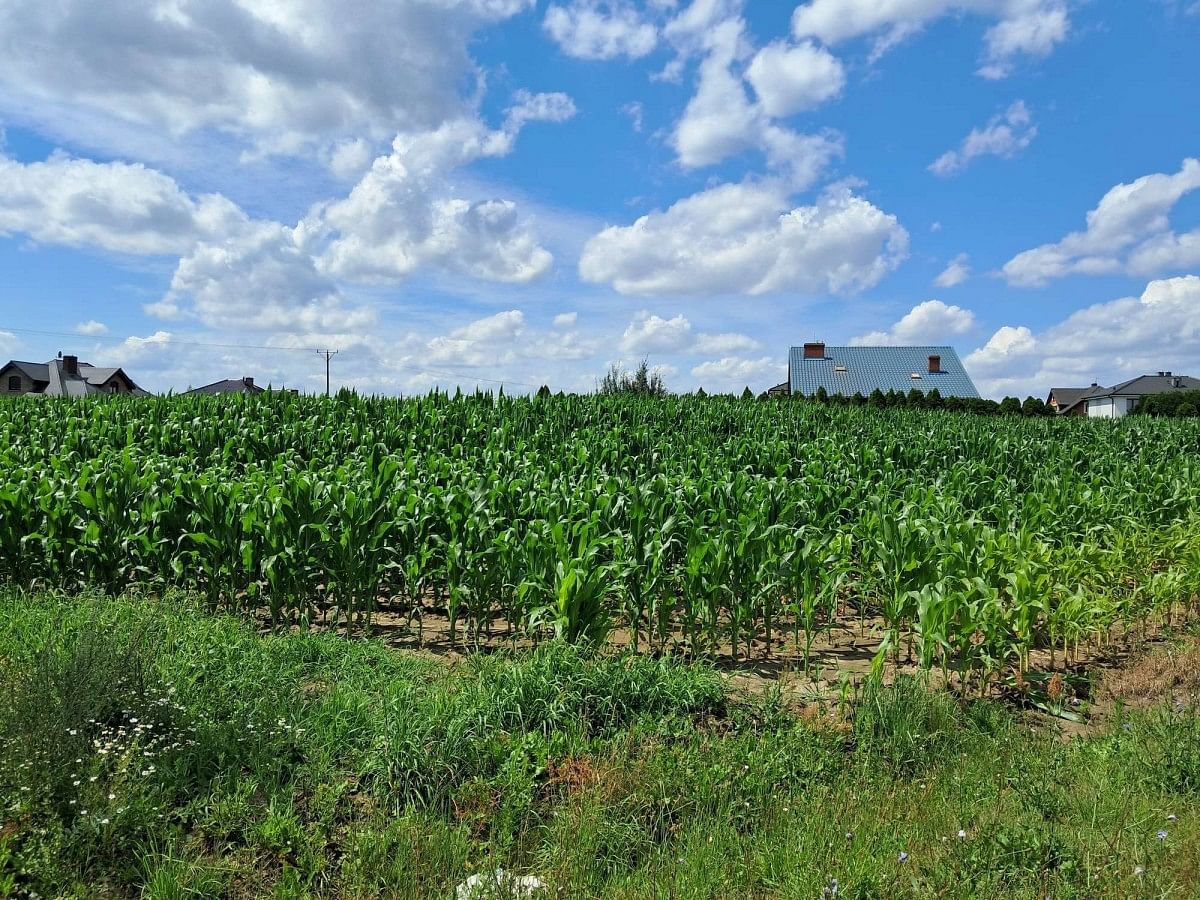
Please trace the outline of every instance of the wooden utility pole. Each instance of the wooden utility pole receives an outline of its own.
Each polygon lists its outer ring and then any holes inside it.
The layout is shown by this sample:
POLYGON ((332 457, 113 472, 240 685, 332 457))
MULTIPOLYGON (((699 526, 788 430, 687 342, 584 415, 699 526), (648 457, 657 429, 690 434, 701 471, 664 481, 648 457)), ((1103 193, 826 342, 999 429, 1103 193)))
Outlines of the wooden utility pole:
POLYGON ((333 356, 338 354, 338 350, 326 350, 317 350, 318 355, 323 356, 325 363, 326 385, 326 396, 330 396, 330 361, 333 356))

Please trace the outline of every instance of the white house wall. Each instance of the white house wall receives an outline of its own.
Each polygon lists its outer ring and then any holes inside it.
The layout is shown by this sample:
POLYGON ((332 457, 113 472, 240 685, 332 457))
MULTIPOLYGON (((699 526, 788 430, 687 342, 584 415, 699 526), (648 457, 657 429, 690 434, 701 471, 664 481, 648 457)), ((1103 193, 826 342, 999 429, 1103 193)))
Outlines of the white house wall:
POLYGON ((1119 397, 1115 398, 1100 398, 1087 401, 1087 416, 1097 418, 1119 418, 1123 417, 1133 410, 1137 403, 1137 398, 1119 397))

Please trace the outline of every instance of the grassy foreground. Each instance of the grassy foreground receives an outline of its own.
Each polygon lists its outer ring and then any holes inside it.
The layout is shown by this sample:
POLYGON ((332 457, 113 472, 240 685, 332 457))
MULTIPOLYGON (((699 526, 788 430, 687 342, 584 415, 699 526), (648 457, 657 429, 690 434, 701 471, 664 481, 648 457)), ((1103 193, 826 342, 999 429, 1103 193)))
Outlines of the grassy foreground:
POLYGON ((262 637, 239 621, 201 616, 182 602, 0 594, 0 895, 195 897, 451 897, 464 877, 498 868, 541 877, 550 897, 1195 897, 1200 891, 1200 721, 1195 710, 1160 709, 1117 722, 1106 735, 1064 742, 1020 724, 1000 706, 982 702, 966 708, 911 681, 867 692, 851 717, 795 715, 768 701, 734 700, 711 670, 640 657, 594 657, 560 644, 515 657, 483 656, 454 668, 326 634, 262 637))

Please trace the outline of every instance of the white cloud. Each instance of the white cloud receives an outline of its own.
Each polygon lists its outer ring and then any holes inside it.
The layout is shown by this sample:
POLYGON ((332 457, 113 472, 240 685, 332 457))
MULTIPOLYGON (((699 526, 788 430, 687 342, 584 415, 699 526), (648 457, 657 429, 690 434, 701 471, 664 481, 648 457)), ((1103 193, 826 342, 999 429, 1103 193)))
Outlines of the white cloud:
POLYGON ((984 345, 963 361, 984 392, 994 396, 1010 393, 1044 396, 1053 387, 1083 387, 1093 381, 1109 385, 1137 375, 1163 370, 1194 375, 1200 371, 1200 276, 1190 275, 1149 282, 1141 295, 1088 306, 1038 334, 1025 327, 1002 326, 984 345))
POLYGON ((515 355, 515 343, 526 330, 523 311, 513 309, 474 321, 463 327, 454 330, 447 336, 435 338, 427 343, 428 352, 420 356, 425 363, 445 363, 450 362, 469 365, 485 365, 512 361, 515 355))
POLYGON ((261 150, 294 152, 307 145, 367 136, 383 141, 397 131, 428 130, 466 111, 459 87, 480 76, 467 50, 475 31, 532 8, 535 0, 455 0, 356 5, 351 14, 336 0, 282 0, 270 3, 204 3, 178 2, 98 4, 84 0, 62 0, 50 6, 31 0, 11 0, 0 7, 0 30, 6 37, 0 68, 4 107, 16 118, 32 119, 52 128, 68 117, 79 127, 86 116, 119 124, 118 132, 139 126, 174 136, 206 130, 224 132, 261 150))
POLYGON ((643 130, 644 124, 644 105, 638 101, 633 101, 623 105, 620 109, 621 112, 629 117, 634 131, 639 133, 643 130))
POLYGON ((338 286, 318 270, 312 257, 297 243, 295 231, 277 223, 258 223, 242 235, 219 243, 203 243, 179 261, 166 298, 145 308, 147 313, 164 318, 194 317, 209 327, 289 331, 362 331, 371 327, 376 319, 373 309, 344 307, 338 286))
POLYGON ((491 130, 475 119, 458 119, 429 132, 396 135, 390 155, 380 156, 346 198, 317 208, 303 224, 305 243, 325 246, 318 252, 322 269, 335 277, 364 282, 386 283, 404 278, 422 266, 429 265, 483 279, 506 282, 528 282, 545 272, 553 261, 550 253, 539 244, 529 223, 522 220, 513 201, 494 199, 473 201, 444 196, 447 175, 456 168, 480 158, 509 154, 522 125, 532 121, 561 121, 574 113, 574 104, 564 94, 519 94, 501 130, 491 130))
POLYGON ((793 32, 798 38, 815 37, 830 45, 865 36, 875 36, 874 59, 936 19, 952 13, 971 12, 1000 20, 986 32, 979 74, 990 79, 1008 75, 1015 58, 1022 55, 1037 58, 1045 57, 1068 36, 1070 23, 1065 0, 810 0, 796 8, 792 21, 793 32))
POLYGON ((372 143, 364 138, 356 138, 343 140, 334 145, 329 152, 327 165, 337 178, 347 181, 359 178, 370 165, 375 155, 372 143))
POLYGON ((88 320, 75 325, 74 331, 79 334, 91 336, 102 335, 106 334, 109 329, 104 323, 94 320, 88 320))
POLYGON ((573 311, 572 312, 562 313, 556 315, 553 320, 553 324, 555 328, 568 328, 572 327, 576 324, 578 317, 578 313, 573 311))
POLYGON ((591 238, 583 249, 579 272, 585 281, 611 283, 616 290, 626 294, 711 296, 725 294, 757 295, 786 290, 811 295, 824 293, 851 294, 876 284, 907 256, 908 236, 896 219, 844 188, 827 191, 812 206, 792 207, 787 187, 775 181, 724 184, 680 200, 666 210, 651 212, 628 226, 610 226, 591 238))
POLYGON ((950 288, 960 285, 969 279, 971 271, 968 254, 962 253, 953 259, 939 275, 933 280, 936 287, 950 288))
POLYGON ((587 60, 607 60, 622 56, 632 59, 644 57, 655 49, 658 38, 657 28, 642 18, 636 7, 624 0, 574 0, 566 6, 551 4, 542 23, 544 28, 566 55, 587 60))
POLYGON ((765 112, 772 117, 787 117, 819 105, 837 96, 845 85, 845 74, 841 63, 831 53, 810 41, 805 41, 791 47, 784 42, 775 42, 763 48, 756 54, 747 71, 747 78, 753 87, 765 112))
POLYGON ((691 345, 693 338, 690 321, 681 314, 667 320, 644 311, 637 314, 626 329, 619 345, 622 352, 629 354, 642 354, 675 352, 683 350, 691 345))
POLYGON ((748 386, 757 392, 766 388, 762 381, 780 378, 787 368, 777 359, 767 356, 755 360, 732 356, 727 356, 716 360, 704 362, 692 368, 691 373, 706 389, 721 390, 734 390, 748 386))
POLYGON ((1175 205, 1183 196, 1200 188, 1200 159, 1185 159, 1179 172, 1172 174, 1153 174, 1113 187, 1087 215, 1087 228, 1083 231, 1072 232, 1057 243, 1047 244, 1020 253, 1003 266, 1003 274, 1009 284, 1020 286, 1043 286, 1051 280, 1073 274, 1111 274, 1123 271, 1140 276, 1161 275, 1200 264, 1200 228, 1180 236, 1172 232, 1168 216, 1175 205))
POLYGON ((1033 124, 1028 110, 1023 101, 1017 100, 1006 111, 991 118, 983 129, 975 128, 964 139, 958 149, 947 151, 929 166, 929 170, 940 177, 947 177, 960 173, 977 157, 991 154, 1008 160, 1027 147, 1037 135, 1037 127, 1033 124))
POLYGON ((975 317, 971 311, 954 305, 948 305, 939 300, 927 300, 915 306, 888 331, 876 331, 851 339, 850 344, 863 346, 874 345, 934 345, 946 343, 949 338, 967 333, 974 327, 975 317))
POLYGON ((810 186, 830 163, 844 152, 840 135, 831 132, 808 136, 777 124, 773 111, 814 104, 840 91, 840 84, 832 84, 841 66, 821 49, 807 44, 790 50, 781 44, 768 49, 749 66, 761 95, 759 102, 751 103, 743 76, 734 68, 751 52, 743 20, 736 14, 741 4, 698 0, 666 26, 684 60, 691 53, 702 53, 696 91, 677 124, 671 139, 679 162, 685 169, 708 167, 750 149, 760 149, 772 169, 787 176, 796 190, 810 186), (693 23, 695 9, 702 8, 702 15, 693 23), (681 21, 689 23, 685 28, 676 27, 681 21))
POLYGON ((7 355, 13 353, 20 344, 19 340, 15 334, 5 331, 0 331, 0 353, 7 355))
POLYGON ((0 236, 21 231, 40 243, 99 248, 112 252, 136 255, 176 255, 186 252, 200 240, 219 238, 244 228, 248 218, 231 202, 218 194, 190 197, 170 177, 141 165, 118 162, 100 163, 56 153, 43 161, 24 164, 0 155, 0 236))
POLYGON ((697 335, 691 350, 697 354, 729 354, 743 352, 751 352, 760 348, 760 343, 747 335, 738 333, 730 333, 710 334, 702 333, 697 335))

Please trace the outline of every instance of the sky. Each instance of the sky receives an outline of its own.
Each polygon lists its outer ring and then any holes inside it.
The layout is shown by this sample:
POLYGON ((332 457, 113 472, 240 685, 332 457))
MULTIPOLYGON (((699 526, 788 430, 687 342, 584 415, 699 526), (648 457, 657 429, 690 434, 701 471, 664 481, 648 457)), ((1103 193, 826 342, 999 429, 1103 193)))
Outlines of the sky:
POLYGON ((590 391, 611 364, 632 368, 645 358, 675 391, 761 391, 785 379, 788 347, 802 342, 953 345, 984 396, 1035 395, 1163 370, 1200 376, 1200 0, 231 0, 0 0, 0 357, 43 361, 63 351, 98 365, 121 365, 142 387, 163 392, 240 376, 311 392, 325 389, 324 349, 334 349, 331 384, 379 394, 421 394, 435 388, 590 391))

